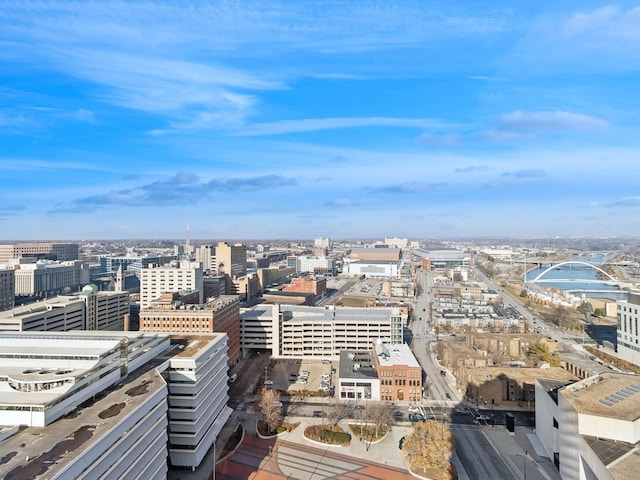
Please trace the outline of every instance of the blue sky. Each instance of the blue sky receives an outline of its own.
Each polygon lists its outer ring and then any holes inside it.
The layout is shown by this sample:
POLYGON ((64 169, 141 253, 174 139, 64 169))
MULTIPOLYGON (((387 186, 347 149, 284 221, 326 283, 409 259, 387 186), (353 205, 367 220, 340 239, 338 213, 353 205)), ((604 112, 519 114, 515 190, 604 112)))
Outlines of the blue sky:
POLYGON ((640 73, 640 3, 588 1, 267 1, 172 2, 0 1, 0 239, 183 238, 189 222, 192 238, 309 238, 503 236, 636 235, 640 229, 640 73))

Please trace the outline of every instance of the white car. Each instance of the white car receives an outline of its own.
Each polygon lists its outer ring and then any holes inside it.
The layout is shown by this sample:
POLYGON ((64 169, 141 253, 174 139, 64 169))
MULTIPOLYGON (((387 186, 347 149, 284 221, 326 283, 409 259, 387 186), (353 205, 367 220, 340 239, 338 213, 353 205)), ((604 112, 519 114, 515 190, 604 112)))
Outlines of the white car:
POLYGON ((420 413, 420 409, 416 406, 409 406, 408 409, 409 412, 414 413, 420 413))
POLYGON ((272 386, 274 382, 272 380, 268 379, 264 381, 264 385, 267 386, 272 386))
POLYGON ((486 422, 490 421, 490 417, 486 415, 479 415, 475 417, 476 422, 480 422, 482 421, 486 422))
POLYGON ((307 384, 307 379, 303 378, 299 378, 297 381, 298 384, 307 384))

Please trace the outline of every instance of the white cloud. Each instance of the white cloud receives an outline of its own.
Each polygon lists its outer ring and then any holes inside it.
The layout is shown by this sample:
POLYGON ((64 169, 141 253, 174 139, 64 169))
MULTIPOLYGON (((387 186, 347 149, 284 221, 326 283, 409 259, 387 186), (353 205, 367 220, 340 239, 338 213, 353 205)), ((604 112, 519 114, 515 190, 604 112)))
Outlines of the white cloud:
POLYGON ((394 118, 382 117, 365 117, 361 118, 333 118, 315 119, 285 120, 267 123, 256 123, 247 125, 241 130, 232 133, 238 136, 259 136, 306 132, 333 129, 365 127, 377 127, 426 128, 441 127, 445 124, 441 121, 430 119, 394 118))

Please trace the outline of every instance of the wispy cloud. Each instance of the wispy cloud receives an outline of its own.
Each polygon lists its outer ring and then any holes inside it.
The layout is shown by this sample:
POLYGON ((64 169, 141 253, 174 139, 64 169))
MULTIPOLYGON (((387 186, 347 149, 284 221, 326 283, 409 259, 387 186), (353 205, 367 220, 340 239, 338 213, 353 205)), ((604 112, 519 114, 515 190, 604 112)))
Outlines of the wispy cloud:
POLYGON ((441 135, 425 132, 417 137, 418 141, 431 145, 440 146, 453 146, 458 144, 460 140, 459 136, 454 134, 439 134, 441 135))
POLYGON ((503 177, 511 177, 519 179, 535 179, 542 178, 546 177, 546 171, 539 169, 522 169, 518 170, 506 172, 501 175, 503 177))
POLYGON ((460 167, 455 169, 454 172, 457 173, 473 173, 490 171, 491 167, 483 165, 470 165, 472 166, 460 167))
POLYGON ((58 205, 53 211, 77 211, 77 207, 85 205, 101 206, 110 205, 140 206, 196 203, 218 193, 236 193, 251 192, 281 188, 296 185, 297 180, 279 175, 268 175, 253 177, 244 177, 221 179, 201 180, 198 175, 191 173, 178 173, 172 177, 160 180, 134 188, 118 190, 80 198, 73 201, 71 205, 58 205))
POLYGON ((0 218, 14 216, 19 215, 27 209, 24 205, 0 203, 0 218))
POLYGON ((448 185, 444 182, 431 183, 419 182, 407 182, 407 183, 391 185, 379 188, 374 190, 386 193, 397 193, 406 194, 423 193, 432 191, 438 188, 448 185))
POLYGON ((596 117, 565 111, 550 111, 528 112, 516 111, 503 115, 499 120, 495 129, 483 133, 483 135, 496 140, 505 140, 524 137, 535 137, 542 134, 552 134, 590 131, 604 128, 608 126, 608 122, 596 117))
POLYGON ((343 208, 364 207, 368 207, 379 204, 380 202, 379 200, 370 198, 364 199, 337 198, 324 203, 324 207, 335 208, 343 208))
POLYGON ((259 123, 249 124, 241 130, 234 133, 234 135, 241 136, 260 136, 317 131, 322 130, 365 127, 387 127, 410 128, 424 128, 443 127, 443 122, 431 119, 374 117, 365 117, 361 118, 333 118, 315 119, 285 120, 267 123, 259 123))
POLYGON ((607 203, 602 206, 608 208, 631 208, 640 207, 640 196, 633 196, 629 197, 625 197, 618 200, 607 203))

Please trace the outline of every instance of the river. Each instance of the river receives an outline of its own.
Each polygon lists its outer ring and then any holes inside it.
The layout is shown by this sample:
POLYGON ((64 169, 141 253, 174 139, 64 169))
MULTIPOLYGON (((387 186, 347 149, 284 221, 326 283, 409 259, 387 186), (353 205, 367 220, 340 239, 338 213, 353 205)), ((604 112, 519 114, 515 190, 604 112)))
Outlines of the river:
MULTIPOLYGON (((545 274, 542 280, 535 283, 543 286, 569 292, 575 295, 584 295, 588 297, 607 298, 617 300, 627 300, 627 293, 616 286, 607 284, 603 280, 605 276, 590 266, 578 264, 568 264, 559 266, 545 274)), ((613 254, 604 254, 599 252, 585 254, 571 259, 573 261, 585 262, 595 266, 599 266, 612 258, 613 254)), ((547 269, 549 265, 543 266, 529 270, 526 274, 526 280, 531 281, 547 269)))

